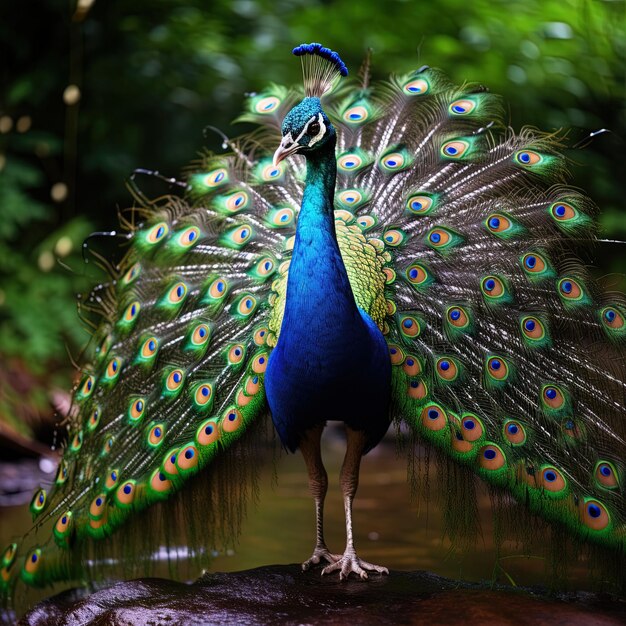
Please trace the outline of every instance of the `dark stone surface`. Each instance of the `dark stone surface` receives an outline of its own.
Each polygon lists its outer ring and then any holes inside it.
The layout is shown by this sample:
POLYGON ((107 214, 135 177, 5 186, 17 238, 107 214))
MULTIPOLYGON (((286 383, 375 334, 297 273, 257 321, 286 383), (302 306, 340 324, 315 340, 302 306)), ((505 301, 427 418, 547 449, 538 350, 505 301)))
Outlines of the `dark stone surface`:
POLYGON ((76 590, 65 592, 42 602, 20 620, 20 624, 32 626, 54 625, 93 626, 203 625, 218 624, 249 626, 272 624, 378 625, 419 624, 439 625, 474 624, 502 625, 532 624, 603 625, 626 624, 626 601, 599 594, 579 593, 550 597, 538 595, 529 590, 506 588, 491 589, 485 586, 457 582, 425 572, 408 572, 392 571, 389 576, 372 576, 369 581, 352 580, 340 582, 337 576, 321 577, 319 569, 304 574, 298 565, 264 567, 236 573, 211 573, 189 585, 162 579, 150 578, 119 583, 88 595, 76 590))

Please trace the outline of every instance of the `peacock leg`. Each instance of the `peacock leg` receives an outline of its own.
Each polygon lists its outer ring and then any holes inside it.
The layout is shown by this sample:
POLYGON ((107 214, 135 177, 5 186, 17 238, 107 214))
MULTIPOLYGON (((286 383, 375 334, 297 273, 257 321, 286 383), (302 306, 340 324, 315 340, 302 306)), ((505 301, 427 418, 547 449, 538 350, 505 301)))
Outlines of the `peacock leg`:
POLYGON ((356 431, 346 426, 347 438, 347 448, 340 476, 340 482, 344 497, 347 542, 345 552, 341 558, 323 569, 322 575, 336 571, 340 571, 340 580, 346 579, 352 572, 364 579, 368 579, 368 571, 384 574, 389 573, 387 568, 375 565, 362 560, 357 556, 354 546, 352 516, 352 506, 358 485, 360 464, 365 444, 365 433, 361 431, 356 431))
POLYGON ((299 446, 305 461, 308 470, 310 490, 315 500, 316 520, 316 544, 312 556, 302 564, 302 569, 306 571, 313 565, 318 565, 323 559, 331 564, 339 560, 342 556, 330 553, 325 543, 323 532, 323 518, 324 502, 328 487, 328 477, 321 456, 321 437, 324 425, 320 425, 307 432, 302 439, 299 446))

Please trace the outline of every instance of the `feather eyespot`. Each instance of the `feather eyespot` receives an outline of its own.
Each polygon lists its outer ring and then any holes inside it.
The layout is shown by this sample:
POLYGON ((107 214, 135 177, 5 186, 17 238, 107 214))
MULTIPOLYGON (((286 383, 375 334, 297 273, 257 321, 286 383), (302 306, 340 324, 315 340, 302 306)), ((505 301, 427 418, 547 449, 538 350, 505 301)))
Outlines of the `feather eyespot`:
POLYGON ((261 374, 265 372, 267 367, 268 361, 268 356, 267 352, 262 352, 256 356, 255 356, 251 364, 251 370, 257 374, 261 374))
POLYGON ((363 230, 367 230, 371 228, 377 224, 377 221, 375 217, 368 215, 363 215, 358 218, 357 223, 361 226, 363 230))
POLYGON ((295 211, 290 207, 284 207, 272 210, 268 217, 268 222, 270 226, 281 228, 291 226, 295 218, 295 211))
POLYGON ((226 432, 233 432, 237 430, 242 426, 243 420, 242 413, 236 408, 232 407, 224 413, 221 421, 221 425, 222 429, 226 432))
POLYGON ((231 365, 237 365, 241 363, 244 358, 245 354, 245 347, 241 344, 236 344, 231 346, 227 354, 228 363, 231 365))
POLYGON ((522 150, 515 153, 514 158, 516 162, 524 166, 532 166, 537 164, 541 162, 544 158, 538 153, 533 151, 527 150, 522 150))
POLYGON ((624 317, 616 308, 608 306, 601 310, 601 318, 604 325, 609 328, 614 330, 621 329, 624 325, 624 317))
POLYGON ((610 516, 605 506, 596 499, 589 498, 585 498, 582 504, 581 517, 582 522, 589 528, 596 531, 603 530, 609 526, 610 522, 610 516))
POLYGON ((155 244, 161 241, 168 234, 169 230, 168 225, 164 222, 160 222, 151 227, 146 236, 147 241, 151 244, 155 244))
POLYGON ((168 292, 167 297, 168 302, 175 305, 179 304, 183 301, 187 294, 188 290, 187 285, 182 282, 178 282, 172 286, 168 292))
POLYGON ((412 264, 406 271, 406 276, 410 283, 414 285, 419 286, 423 285, 429 281, 429 273, 422 265, 418 264, 412 264))
POLYGON ((266 344, 267 338, 269 330, 267 327, 261 327, 256 330, 254 334, 254 342, 258 347, 266 344))
POLYGON ((481 448, 478 455, 478 462, 481 468, 489 471, 493 471, 503 468, 506 462, 506 459, 501 449, 496 444, 488 444, 481 448))
POLYGON ((567 300, 574 301, 581 301, 584 297, 584 292, 580 283, 572 278, 563 278, 558 281, 557 286, 560 296, 567 300))
POLYGON ((390 172, 402 170, 405 166, 408 160, 406 156, 401 152, 393 152, 386 155, 381 158, 380 163, 383 169, 390 172))
POLYGON ((106 504, 106 496, 104 493, 100 493, 93 499, 91 503, 89 508, 89 512, 90 518, 96 520, 102 518, 105 512, 106 504))
POLYGON ((165 432, 165 427, 161 422, 151 427, 148 433, 147 441, 149 445, 154 448, 158 447, 163 444, 165 432))
POLYGON ((458 140, 452 140, 444 143, 441 148, 441 154, 444 158, 456 160, 462 158, 468 151, 470 147, 470 143, 468 141, 456 139, 458 140))
POLYGON ((226 168, 218 168, 208 173, 204 176, 202 180, 203 184, 207 187, 212 188, 222 185, 228 181, 228 173, 226 168))
POLYGON ((265 257, 260 259, 256 265, 255 270, 256 274, 260 277, 265 277, 269 276, 273 274, 276 268, 276 263, 271 257, 265 257))
POLYGON ((81 386, 80 385, 80 390, 78 394, 81 400, 82 399, 89 397, 92 393, 95 386, 95 381, 94 376, 88 375, 84 380, 81 386))
POLYGON ((60 485, 65 483, 68 477, 69 472, 68 471, 67 465, 65 461, 61 461, 57 470, 55 481, 56 485, 60 485))
POLYGON ((101 411, 100 408, 96 407, 91 412, 87 421, 87 428, 91 433, 96 429, 99 423, 101 415, 101 411))
POLYGON ((476 102, 470 99, 466 98, 462 98, 454 101, 450 104, 448 109, 451 114, 461 116, 470 114, 476 107, 476 102))
POLYGON ((208 383, 203 383, 198 386, 195 390, 193 395, 195 403, 198 407, 208 407, 212 404, 213 396, 213 390, 212 386, 208 383))
POLYGON ((181 449, 176 462, 178 469, 184 472, 194 469, 198 466, 199 460, 199 454, 197 448, 193 445, 187 445, 181 449))
POLYGON ((248 207, 249 199, 248 194, 244 191, 238 191, 226 197, 225 204, 226 208, 229 212, 234 213, 241 211, 248 207))
POLYGON ((39 514, 45 507, 47 499, 47 494, 45 489, 39 489, 34 495, 32 499, 31 498, 30 509, 32 514, 35 515, 39 514))
POLYGON ((388 349, 390 360, 392 365, 398 365, 402 364, 405 358, 404 352, 402 350, 398 345, 394 344, 389 344, 388 349))
POLYGON ((576 218, 578 214, 575 208, 571 204, 564 202, 556 202, 551 205, 549 210, 552 217, 558 222, 565 222, 570 221, 576 218))
POLYGON ((455 306, 449 307, 446 313, 447 322, 456 328, 462 329, 465 328, 469 325, 469 315, 463 307, 457 305, 455 306))
POLYGON ((60 545, 65 546, 67 537, 71 533, 73 525, 72 512, 68 510, 60 515, 56 522, 53 530, 55 538, 60 541, 60 545))
POLYGON ((228 290, 228 285, 227 281, 221 278, 216 278, 210 285, 208 289, 208 294, 211 299, 216 300, 221 300, 226 294, 228 290))
POLYGON ((164 494, 170 491, 173 486, 172 482, 168 478, 166 474, 165 474, 158 469, 153 472, 153 473, 150 479, 150 486, 153 491, 160 494, 164 494))
POLYGON ((489 215, 485 222, 487 229, 491 232, 495 234, 499 234, 507 232, 512 226, 511 220, 507 217, 499 213, 496 213, 489 215))
POLYGON ((431 246, 435 248, 442 248, 446 246, 450 241, 451 237, 449 232, 442 228, 432 228, 427 235, 427 243, 431 246))
POLYGON ((548 466, 541 469, 540 486, 546 490, 555 493, 561 492, 566 488, 567 484, 561 472, 552 466, 548 466))
POLYGON ((277 166, 271 163, 262 168, 261 173, 261 179, 266 182, 270 182, 279 179, 283 175, 284 171, 284 164, 280 162, 277 166))
POLYGON ((180 233, 177 238, 178 244, 184 248, 189 248, 195 245, 199 242, 200 236, 200 228, 193 226, 195 227, 189 227, 180 233))
POLYGON ((245 392, 248 396, 252 396, 256 394, 260 389, 260 379, 258 375, 253 375, 247 377, 244 384, 244 388, 245 392))
POLYGON ((490 377, 498 381, 502 381, 506 380, 509 374, 509 367, 505 359, 499 356, 492 356, 488 358, 486 366, 487 372, 490 377))
POLYGON ((110 490, 117 484, 119 477, 119 470, 113 469, 108 472, 106 477, 105 484, 105 489, 110 490))
POLYGON ((12 543, 7 546, 2 556, 1 565, 6 568, 10 568, 14 562, 17 552, 18 547, 16 543, 12 543))
POLYGON ((342 117, 345 122, 353 124, 358 124, 363 122, 367 120, 369 116, 369 113, 366 107, 359 105, 348 108, 343 114, 342 117))
POLYGON ((383 236, 384 241, 387 246, 393 247, 397 247, 401 245, 406 239, 406 234, 402 231, 398 229, 390 229, 385 232, 383 236))
POLYGON ((350 207, 354 207, 359 205, 363 200, 363 194, 359 190, 353 189, 341 191, 337 194, 337 198, 342 205, 350 207))
POLYGON ((422 425, 427 429, 433 431, 439 431, 446 427, 447 423, 447 417, 445 412, 438 404, 430 404, 422 409, 421 418, 422 425))
POLYGON ((248 225, 244 224, 233 230, 230 234, 232 242, 237 246, 243 246, 251 240, 253 232, 252 228, 248 225))
POLYGON ((410 196, 409 197, 406 204, 406 208, 410 213, 418 215, 424 215, 429 213, 433 209, 434 203, 434 198, 430 196, 418 193, 410 196))
POLYGON ((544 385, 541 392, 542 401, 546 408, 554 410, 559 410, 563 408, 565 404, 565 394, 557 385, 544 385))
POLYGON ((137 278, 140 273, 141 267, 139 262, 136 262, 130 267, 124 275, 122 279, 122 283, 126 286, 130 284, 137 278))
POLYGON ((249 317, 255 310, 257 306, 257 301, 255 297, 249 294, 244 294, 240 299, 237 305, 236 309, 239 315, 243 317, 249 317))
POLYGON ((602 487, 608 489, 617 489, 619 486, 619 479, 618 474, 613 464, 607 461, 600 461, 595 465, 594 475, 596 482, 602 487))
POLYGON ((275 96, 268 96, 261 98, 254 103, 254 111, 259 114, 269 114, 275 112, 278 107, 279 107, 281 102, 279 98, 275 96))
POLYGON ((547 264, 544 258, 540 255, 536 253, 525 253, 522 258, 522 266, 524 270, 528 273, 535 274, 539 274, 544 272, 547 268, 547 264))
POLYGON ((169 451, 165 457, 163 463, 162 467, 164 472, 171 476, 174 476, 178 474, 178 470, 176 464, 179 450, 176 448, 169 451))
POLYGON ((79 430, 74 436, 71 442, 70 447, 70 451, 76 453, 81 449, 83 442, 83 430, 79 430))
POLYGON ((216 420, 213 418, 202 423, 198 429, 196 435, 196 440, 199 446, 206 446, 216 442, 219 438, 219 429, 216 420))
POLYGON ((116 357, 109 361, 105 372, 105 376, 106 382, 111 382, 115 381, 118 377, 120 373, 122 365, 122 360, 116 357))
POLYGON ((29 575, 33 576, 38 571, 42 558, 41 553, 41 549, 37 548, 29 552, 24 562, 24 571, 29 575))
POLYGON ((115 493, 115 498, 118 504, 123 507, 128 506, 133 503, 135 497, 136 489, 136 483, 132 480, 128 480, 123 484, 119 486, 115 493))
POLYGON ((145 411, 146 405, 145 401, 142 397, 132 400, 129 408, 128 413, 131 423, 134 423, 141 419, 145 411))
POLYGON ((503 283, 501 279, 495 276, 488 276, 483 278, 481 282, 481 290, 485 296, 491 299, 497 299, 502 297, 505 293, 505 288, 503 283))
POLYGON ((407 82, 402 86, 403 90, 406 94, 414 96, 419 95, 423 95, 427 94, 430 90, 430 86, 427 80, 423 78, 414 79, 407 82))
POLYGON ((399 326, 402 334, 407 338, 412 339, 419 336, 421 329, 419 321, 416 317, 408 315, 401 317, 399 326))
POLYGON ((359 155, 353 154, 347 154, 340 157, 337 162, 338 166, 341 170, 348 171, 354 171, 362 167, 363 163, 363 159, 359 155))
POLYGON ((191 340, 192 344, 196 347, 204 346, 209 340, 210 336, 210 330, 207 324, 201 323, 196 326, 191 334, 191 340))
POLYGON ((145 360, 152 359, 156 354, 158 350, 159 346, 158 340, 154 337, 148 337, 143 343, 141 347, 140 353, 140 357, 145 360))
POLYGON ((526 441, 527 437, 525 428, 519 421, 513 420, 506 420, 503 426, 503 434, 505 439, 513 446, 518 446, 523 445, 526 441))
POLYGON ((413 377, 421 373, 422 369, 421 363, 419 359, 413 355, 407 354, 402 366, 404 371, 407 376, 413 377))
POLYGON ((436 372, 440 379, 446 382, 452 382, 457 379, 459 372, 459 367, 454 359, 450 357, 440 357, 436 363, 436 372))
POLYGON ((111 452, 114 442, 114 437, 110 437, 105 440, 105 441, 102 448, 101 454, 102 456, 106 456, 111 452))
POLYGON ((480 439, 483 435, 484 431, 484 427, 481 420, 476 415, 469 413, 464 413, 461 419, 461 434, 464 440, 472 443, 480 439))
POLYGON ((534 342, 540 341, 544 339, 546 335, 545 327, 541 321, 537 317, 531 316, 522 317, 521 324, 521 329, 524 336, 528 339, 534 342))
POLYGON ((124 313, 123 318, 125 322, 132 322, 137 316, 141 308, 139 301, 135 301, 129 304, 124 313))
POLYGON ((181 389, 184 382, 184 373, 182 369, 177 368, 169 372, 166 378, 165 383, 165 392, 173 393, 181 389))
POLYGON ((428 390, 426 384, 422 380, 418 379, 413 379, 408 382, 407 395, 411 398, 415 400, 423 400, 428 394, 428 390))

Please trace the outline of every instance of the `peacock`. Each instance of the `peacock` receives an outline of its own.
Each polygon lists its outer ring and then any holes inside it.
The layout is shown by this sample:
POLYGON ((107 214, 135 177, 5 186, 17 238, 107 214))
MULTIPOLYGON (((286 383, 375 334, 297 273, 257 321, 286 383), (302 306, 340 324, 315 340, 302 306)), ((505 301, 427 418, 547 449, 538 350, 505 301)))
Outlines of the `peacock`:
POLYGON ((115 561, 126 571, 150 561, 156 545, 173 545, 182 528, 192 555, 209 558, 212 547, 237 535, 256 462, 255 452, 271 424, 285 450, 302 452, 315 505, 316 529, 314 548, 302 569, 321 564, 321 574, 339 573, 340 578, 388 574, 386 567, 361 560, 354 547, 352 513, 361 459, 380 442, 393 422, 407 429, 449 467, 450 515, 463 528, 460 496, 468 477, 478 476, 495 490, 582 544, 591 544, 623 565, 626 548, 625 476, 626 438, 625 360, 626 304, 623 295, 604 291, 575 254, 597 238, 596 207, 581 191, 568 186, 562 136, 529 129, 516 133, 504 126, 501 100, 479 84, 453 85, 443 72, 427 67, 371 85, 368 61, 354 81, 337 53, 315 42, 294 48, 303 66, 304 92, 275 85, 250 96, 241 119, 257 129, 237 140, 225 139, 226 154, 204 153, 187 171, 183 189, 152 200, 138 194, 135 208, 122 218, 129 242, 120 263, 110 265, 110 280, 93 291, 83 308, 101 316, 93 337, 95 356, 74 389, 73 407, 66 419, 69 435, 52 487, 36 491, 30 504, 35 526, 2 554, 0 581, 5 599, 14 595, 18 579, 28 586, 97 578, 115 561), (321 434, 330 419, 345 424, 347 450, 339 478, 345 504, 346 546, 342 554, 331 553, 324 540, 323 518, 328 479, 321 455, 321 434))

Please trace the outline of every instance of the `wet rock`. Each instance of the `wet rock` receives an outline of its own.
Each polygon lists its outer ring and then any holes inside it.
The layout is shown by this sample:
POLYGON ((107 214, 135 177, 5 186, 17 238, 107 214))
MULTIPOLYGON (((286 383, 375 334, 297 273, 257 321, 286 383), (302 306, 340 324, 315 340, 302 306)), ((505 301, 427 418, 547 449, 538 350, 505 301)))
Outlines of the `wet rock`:
POLYGON ((303 573, 298 565, 283 566, 268 566, 236 573, 210 573, 192 584, 184 584, 162 579, 149 578, 119 583, 88 595, 76 590, 65 592, 42 602, 20 620, 20 624, 32 626, 54 625, 91 626, 205 625, 218 624, 249 626, 272 624, 306 625, 322 623, 326 625, 364 624, 389 625, 408 624, 451 625, 462 624, 609 625, 626 623, 626 602, 602 594, 574 593, 547 598, 529 590, 506 588, 492 589, 483 585, 463 583, 439 577, 429 573, 392 571, 389 576, 372 576, 369 581, 353 580, 340 582, 338 577, 320 577, 320 569, 303 573))

